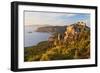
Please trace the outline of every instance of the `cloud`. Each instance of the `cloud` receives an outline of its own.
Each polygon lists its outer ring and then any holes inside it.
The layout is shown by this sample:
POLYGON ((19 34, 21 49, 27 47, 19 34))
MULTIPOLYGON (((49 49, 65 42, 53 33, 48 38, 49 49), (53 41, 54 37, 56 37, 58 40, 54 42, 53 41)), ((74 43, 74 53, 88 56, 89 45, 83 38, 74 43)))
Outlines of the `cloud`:
POLYGON ((87 16, 89 15, 84 14, 80 14, 70 13, 61 13, 47 12, 25 12, 25 25, 35 25, 33 24, 38 25, 60 25, 58 26, 62 25, 66 25, 74 22, 80 20, 78 19, 82 19, 82 20, 89 17, 87 16))

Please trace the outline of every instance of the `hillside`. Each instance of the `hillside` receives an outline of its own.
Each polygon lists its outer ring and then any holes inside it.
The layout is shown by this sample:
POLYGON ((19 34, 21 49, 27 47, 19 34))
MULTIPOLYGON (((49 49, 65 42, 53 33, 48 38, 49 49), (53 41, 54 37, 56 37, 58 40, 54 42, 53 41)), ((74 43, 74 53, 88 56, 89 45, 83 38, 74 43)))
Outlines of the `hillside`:
MULTIPOLYGON (((70 24, 70 25, 66 27, 64 25, 64 29, 63 34, 59 32, 52 34, 52 37, 48 38, 48 41, 43 41, 34 46, 30 47, 26 47, 24 53, 25 54, 24 57, 24 61, 41 61, 56 60, 62 60, 77 59, 86 59, 90 58, 90 28, 86 26, 86 24, 82 22, 78 22, 74 24, 70 24)), ((47 29, 46 26, 45 28, 47 29)))

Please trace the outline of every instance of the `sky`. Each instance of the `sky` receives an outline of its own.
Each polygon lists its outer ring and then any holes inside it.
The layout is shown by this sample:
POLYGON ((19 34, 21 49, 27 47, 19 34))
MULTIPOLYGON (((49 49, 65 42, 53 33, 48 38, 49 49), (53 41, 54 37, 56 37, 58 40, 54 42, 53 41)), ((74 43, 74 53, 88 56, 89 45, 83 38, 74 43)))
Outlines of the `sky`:
POLYGON ((82 21, 86 23, 86 25, 90 27, 90 14, 84 13, 62 13, 58 12, 60 13, 56 12, 43 12, 29 11, 24 11, 24 15, 25 19, 24 18, 25 24, 26 25, 45 25, 60 26, 69 25, 75 23, 79 21, 82 21))

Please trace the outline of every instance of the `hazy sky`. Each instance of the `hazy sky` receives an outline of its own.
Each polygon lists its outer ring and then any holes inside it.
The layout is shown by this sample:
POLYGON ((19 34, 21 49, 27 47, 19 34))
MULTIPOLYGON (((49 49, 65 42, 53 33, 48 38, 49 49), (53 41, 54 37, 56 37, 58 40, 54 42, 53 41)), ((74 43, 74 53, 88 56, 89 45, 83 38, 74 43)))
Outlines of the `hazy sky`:
POLYGON ((36 12, 32 11, 34 12, 30 11, 32 12, 28 11, 26 11, 24 12, 25 16, 24 14, 25 20, 25 25, 55 25, 53 26, 58 25, 58 26, 67 25, 78 22, 78 21, 82 21, 86 22, 87 26, 90 26, 90 14, 79 13, 75 14, 77 13, 60 13, 46 12, 36 12))

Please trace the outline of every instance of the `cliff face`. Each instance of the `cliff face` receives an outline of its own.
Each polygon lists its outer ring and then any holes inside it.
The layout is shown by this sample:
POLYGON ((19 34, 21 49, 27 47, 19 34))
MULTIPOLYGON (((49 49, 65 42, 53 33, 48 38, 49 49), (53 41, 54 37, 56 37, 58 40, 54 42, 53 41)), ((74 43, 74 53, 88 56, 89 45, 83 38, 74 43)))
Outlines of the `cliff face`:
MULTIPOLYGON (((84 32, 86 32, 90 31, 90 28, 86 26, 86 24, 82 22, 78 22, 76 23, 71 25, 67 27, 66 28, 65 32, 64 35, 65 33, 64 40, 65 41, 70 38, 74 38, 77 37, 77 39, 79 35, 84 34, 84 32)), ((89 32, 89 34, 90 34, 90 33, 89 32)))

